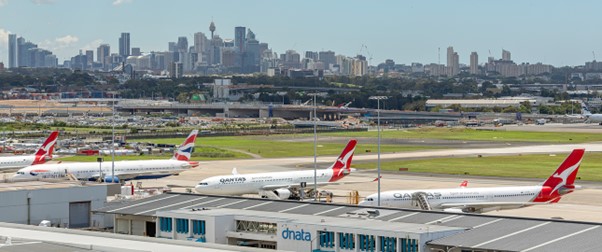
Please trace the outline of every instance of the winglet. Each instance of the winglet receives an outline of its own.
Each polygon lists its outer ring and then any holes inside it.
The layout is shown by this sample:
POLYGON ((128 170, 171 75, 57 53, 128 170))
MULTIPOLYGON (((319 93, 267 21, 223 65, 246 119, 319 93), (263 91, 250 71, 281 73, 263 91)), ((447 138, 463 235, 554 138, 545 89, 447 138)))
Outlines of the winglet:
POLYGON ((198 130, 193 130, 185 140, 183 143, 177 150, 172 158, 173 159, 183 161, 189 161, 192 153, 198 132, 198 130))
POLYGON ((59 132, 57 131, 53 131, 40 147, 35 154, 35 158, 33 162, 32 161, 32 165, 42 164, 46 162, 48 160, 52 158, 52 156, 56 142, 57 142, 59 132))

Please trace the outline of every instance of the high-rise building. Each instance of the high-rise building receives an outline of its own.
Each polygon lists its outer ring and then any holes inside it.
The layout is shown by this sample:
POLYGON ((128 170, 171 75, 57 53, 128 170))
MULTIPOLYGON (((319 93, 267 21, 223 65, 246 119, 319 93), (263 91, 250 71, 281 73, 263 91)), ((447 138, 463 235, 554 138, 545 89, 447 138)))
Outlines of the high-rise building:
POLYGON ((172 62, 170 65, 169 73, 171 78, 182 78, 183 76, 183 64, 179 62, 172 62))
POLYGON ((9 56, 8 65, 9 68, 15 68, 19 66, 18 63, 18 47, 16 34, 9 34, 8 45, 9 46, 8 51, 9 56))
POLYGON ((245 51, 246 33, 246 27, 235 27, 235 33, 234 46, 235 46, 237 51, 239 52, 243 52, 245 51))
POLYGON ((187 37, 183 36, 179 37, 178 38, 177 47, 177 51, 180 52, 188 52, 188 44, 187 37))
POLYGON ((110 54, 110 45, 108 44, 101 44, 97 49, 97 62, 99 62, 104 70, 107 70, 106 66, 109 65, 110 61, 109 63, 108 58, 110 54))
POLYGON ((336 65, 336 61, 335 52, 331 51, 322 51, 320 52, 319 53, 319 60, 323 62, 326 69, 330 69, 332 65, 336 65))
POLYGON ((121 37, 119 39, 119 55, 121 55, 124 59, 130 56, 130 33, 121 33, 121 37))
POLYGON ((507 61, 511 61, 511 54, 510 52, 506 50, 502 50, 502 60, 507 61))
POLYGON ((131 48, 131 56, 139 56, 143 55, 141 53, 141 49, 138 47, 135 47, 131 48))
POLYGON ((478 55, 476 52, 472 52, 470 56, 470 74, 475 75, 479 74, 478 67, 478 55))
POLYGON ((176 42, 168 42, 168 51, 171 52, 176 52, 177 50, 177 46, 176 42))
POLYGON ((449 77, 453 77, 459 73, 459 56, 454 50, 451 46, 447 48, 447 74, 449 77))
POLYGON ((86 50, 85 53, 87 61, 87 64, 91 66, 93 64, 94 60, 93 61, 94 57, 94 51, 92 50, 86 50))

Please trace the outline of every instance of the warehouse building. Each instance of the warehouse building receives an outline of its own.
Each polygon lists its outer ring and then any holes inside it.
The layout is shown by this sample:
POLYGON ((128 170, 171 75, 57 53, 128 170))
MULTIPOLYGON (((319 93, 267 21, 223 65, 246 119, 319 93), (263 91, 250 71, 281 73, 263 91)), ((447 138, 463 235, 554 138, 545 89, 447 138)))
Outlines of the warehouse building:
POLYGON ((0 183, 0 222, 38 225, 41 221, 49 221, 50 226, 74 228, 95 227, 102 228, 106 226, 112 226, 112 216, 106 217, 102 215, 91 216, 91 210, 105 206, 110 185, 93 183, 83 184, 79 182, 59 181, 61 182, 43 181, 25 181, 27 182, 0 183))
POLYGON ((224 244, 296 251, 469 251, 547 251, 554 247, 570 248, 571 246, 593 250, 602 248, 602 240, 592 237, 602 237, 602 223, 594 223, 470 214, 423 211, 418 210, 366 207, 350 205, 287 201, 252 198, 169 193, 137 201, 112 205, 94 211, 98 213, 111 214, 115 217, 114 232, 152 236, 172 240, 186 240, 191 242, 224 244))

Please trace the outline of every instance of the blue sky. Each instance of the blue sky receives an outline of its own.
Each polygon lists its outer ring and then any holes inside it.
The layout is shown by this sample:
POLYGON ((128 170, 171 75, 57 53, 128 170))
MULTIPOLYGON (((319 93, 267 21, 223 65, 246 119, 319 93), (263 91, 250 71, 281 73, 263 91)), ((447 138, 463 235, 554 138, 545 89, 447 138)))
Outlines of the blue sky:
POLYGON ((361 44, 366 45, 373 58, 372 65, 390 58, 399 63, 408 64, 412 62, 431 63, 438 61, 437 50, 441 48, 441 64, 446 62, 446 48, 451 45, 459 54, 461 63, 469 63, 469 52, 476 51, 479 55, 479 61, 484 63, 489 55, 500 58, 502 48, 510 51, 515 62, 541 62, 556 65, 581 65, 593 59, 592 51, 602 56, 602 20, 599 16, 602 9, 602 1, 507 0, 503 1, 466 0, 456 1, 414 1, 306 0, 300 1, 272 0, 10 0, 0 0, 0 61, 7 63, 7 33, 16 33, 44 48, 53 50, 61 61, 78 53, 79 49, 95 49, 101 43, 110 43, 112 52, 118 52, 117 40, 121 32, 131 32, 131 47, 141 47, 143 51, 165 51, 169 41, 176 41, 178 36, 187 36, 191 45, 193 33, 201 31, 209 34, 208 25, 213 20, 217 27, 216 33, 223 38, 233 38, 235 25, 251 28, 261 42, 267 42, 274 51, 281 53, 288 49, 294 49, 303 55, 305 51, 333 50, 338 54, 353 56, 359 52, 367 55, 361 44))

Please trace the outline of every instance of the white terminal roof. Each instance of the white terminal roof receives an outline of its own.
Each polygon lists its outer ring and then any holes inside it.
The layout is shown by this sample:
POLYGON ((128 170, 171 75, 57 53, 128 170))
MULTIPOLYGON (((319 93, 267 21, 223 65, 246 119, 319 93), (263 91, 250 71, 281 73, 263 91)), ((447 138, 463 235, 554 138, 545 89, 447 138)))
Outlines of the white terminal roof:
MULTIPOLYGON (((168 193, 131 202, 119 202, 93 211, 101 213, 143 216, 156 216, 157 211, 169 211, 173 210, 189 212, 194 208, 202 208, 217 209, 238 215, 249 214, 272 218, 291 218, 291 213, 299 222, 315 223, 316 219, 328 218, 328 226, 355 226, 354 222, 358 222, 357 226, 378 230, 390 230, 421 231, 420 227, 430 227, 425 232, 434 232, 431 228, 443 230, 457 228, 465 229, 466 231, 428 242, 432 245, 454 247, 477 248, 481 250, 514 251, 588 251, 598 251, 602 246, 602 223, 514 217, 459 213, 453 213, 379 207, 367 207, 351 205, 275 200, 252 198, 191 194, 168 193), (357 215, 378 209, 378 215, 358 220, 357 215), (248 214, 240 210, 252 210, 248 214)), ((217 216, 226 212, 213 211, 217 216)))

